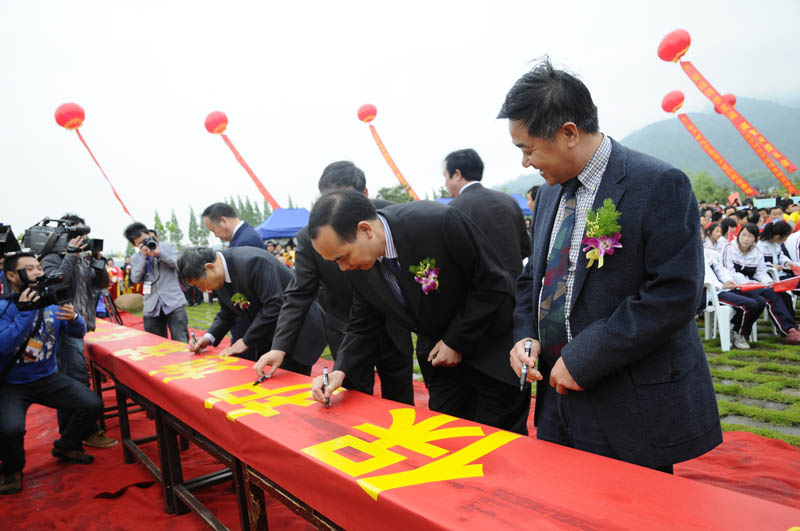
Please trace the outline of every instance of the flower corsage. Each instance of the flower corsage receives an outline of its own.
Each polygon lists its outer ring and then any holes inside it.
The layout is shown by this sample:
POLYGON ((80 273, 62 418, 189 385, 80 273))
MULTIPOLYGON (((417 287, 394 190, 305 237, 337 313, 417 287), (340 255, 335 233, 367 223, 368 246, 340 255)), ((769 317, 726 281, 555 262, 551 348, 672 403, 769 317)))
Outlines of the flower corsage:
POLYGON ((587 211, 586 235, 582 241, 584 251, 588 260, 587 268, 591 267, 596 261, 598 268, 604 267, 604 255, 614 255, 614 248, 621 248, 621 228, 617 220, 621 214, 610 198, 606 198, 603 204, 596 212, 591 209, 587 211))
POLYGON ((425 258, 416 266, 410 266, 409 269, 414 276, 415 281, 420 284, 423 292, 426 295, 433 291, 438 290, 439 284, 438 276, 439 274, 439 269, 436 265, 436 260, 432 258, 425 258))
POLYGON ((241 293, 237 291, 231 298, 232 303, 238 308, 243 310, 247 310, 251 304, 249 300, 241 293))

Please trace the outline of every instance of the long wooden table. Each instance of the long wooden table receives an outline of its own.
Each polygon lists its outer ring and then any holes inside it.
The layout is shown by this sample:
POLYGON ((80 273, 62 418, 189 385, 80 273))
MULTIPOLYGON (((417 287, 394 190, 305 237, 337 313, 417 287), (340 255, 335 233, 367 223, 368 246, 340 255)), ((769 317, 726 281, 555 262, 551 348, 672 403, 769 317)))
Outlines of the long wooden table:
MULTIPOLYGON (((262 491, 275 495, 318 527, 354 529, 570 529, 751 529, 785 531, 800 524, 800 511, 757 498, 537 440, 429 411, 346 390, 333 396, 330 410, 310 399, 310 378, 285 371, 255 387, 252 362, 230 357, 191 354, 183 344, 99 320, 97 331, 87 335, 88 355, 117 381, 161 409, 173 428, 180 426, 186 436, 195 434, 230 457, 233 467, 238 466, 245 490, 239 497, 250 522, 242 527, 264 528, 262 491)), ((174 470, 161 473, 174 478, 174 470)))

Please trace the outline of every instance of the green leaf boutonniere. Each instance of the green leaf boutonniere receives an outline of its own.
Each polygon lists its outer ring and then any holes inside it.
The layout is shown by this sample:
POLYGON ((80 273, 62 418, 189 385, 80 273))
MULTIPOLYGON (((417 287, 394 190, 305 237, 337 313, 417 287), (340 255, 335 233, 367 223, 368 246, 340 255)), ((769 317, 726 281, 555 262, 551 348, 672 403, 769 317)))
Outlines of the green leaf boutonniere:
POLYGON ((247 310, 251 304, 249 300, 241 293, 237 291, 231 298, 232 303, 237 307, 243 310, 247 310))
POLYGON ((614 248, 623 248, 620 242, 621 236, 620 227, 618 220, 621 214, 610 198, 606 198, 603 204, 596 212, 591 209, 587 210, 586 236, 582 241, 584 251, 588 260, 587 268, 591 267, 597 260, 598 268, 602 268, 604 263, 604 255, 614 255, 614 248))

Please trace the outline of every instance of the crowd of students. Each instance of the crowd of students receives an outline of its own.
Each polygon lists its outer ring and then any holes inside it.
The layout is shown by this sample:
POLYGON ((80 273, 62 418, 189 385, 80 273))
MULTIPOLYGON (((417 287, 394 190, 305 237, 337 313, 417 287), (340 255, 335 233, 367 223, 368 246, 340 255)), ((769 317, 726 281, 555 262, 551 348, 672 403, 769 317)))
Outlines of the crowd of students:
POLYGON ((742 207, 732 206, 717 209, 701 200, 700 208, 706 266, 705 281, 716 289, 720 302, 734 308, 732 341, 735 348, 750 349, 747 339, 751 333, 754 322, 765 309, 779 334, 784 337, 787 344, 800 345, 800 333, 794 313, 794 300, 790 292, 774 292, 772 285, 774 281, 800 275, 800 206, 788 199, 776 202, 775 207, 756 209, 750 205, 742 207), (758 289, 741 290, 741 285, 756 283, 766 286, 758 289))

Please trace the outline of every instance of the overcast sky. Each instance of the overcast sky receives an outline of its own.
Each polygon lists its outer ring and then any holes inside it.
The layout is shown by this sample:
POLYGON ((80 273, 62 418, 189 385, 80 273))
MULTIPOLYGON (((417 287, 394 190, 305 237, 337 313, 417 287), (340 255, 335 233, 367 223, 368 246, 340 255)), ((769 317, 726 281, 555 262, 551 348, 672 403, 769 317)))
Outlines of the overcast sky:
POLYGON ((651 122, 667 118, 659 106, 664 93, 677 88, 685 91, 687 111, 701 110, 708 104, 675 64, 660 61, 655 53, 660 39, 672 29, 687 28, 693 41, 687 56, 720 92, 781 101, 797 98, 800 81, 798 74, 800 3, 793 1, 699 1, 445 2, 334 2, 72 1, 0 0, 0 166, 3 188, 0 198, 0 220, 20 231, 46 216, 57 217, 67 211, 78 212, 93 228, 92 236, 106 239, 106 249, 124 250, 122 230, 129 221, 76 135, 56 125, 53 113, 60 103, 77 102, 87 111, 82 133, 134 216, 150 226, 156 209, 165 221, 173 208, 186 235, 190 203, 197 211, 228 195, 259 197, 257 189, 222 141, 202 127, 206 114, 219 109, 229 116, 228 136, 279 203, 309 207, 317 195, 316 183, 325 164, 348 158, 366 171, 370 192, 398 184, 355 112, 362 103, 374 103, 379 111, 374 123, 401 171, 421 197, 442 185, 441 160, 451 150, 473 146, 486 162, 484 181, 492 186, 523 174, 520 153, 510 142, 505 121, 494 119, 509 88, 542 53, 581 76, 598 106, 601 130, 618 139, 651 122))

